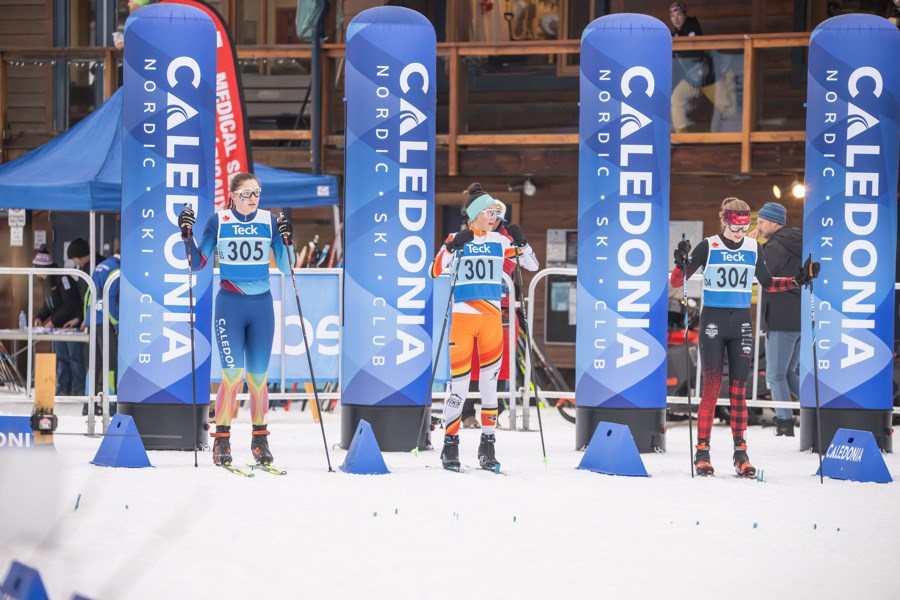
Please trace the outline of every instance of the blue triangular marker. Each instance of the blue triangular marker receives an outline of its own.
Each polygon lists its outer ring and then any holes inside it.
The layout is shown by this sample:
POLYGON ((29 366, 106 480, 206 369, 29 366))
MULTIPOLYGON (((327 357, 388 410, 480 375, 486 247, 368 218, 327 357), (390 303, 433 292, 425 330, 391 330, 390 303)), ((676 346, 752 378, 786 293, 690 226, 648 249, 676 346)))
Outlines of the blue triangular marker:
POLYGON ((39 574, 36 570, 14 560, 0 589, 0 597, 11 600, 48 600, 48 595, 39 574))
POLYGON ((91 463, 102 466, 138 468, 152 466, 150 462, 136 426, 131 416, 118 413, 112 420, 106 433, 94 458, 91 463))
POLYGON ((577 468, 610 475, 637 476, 644 477, 649 476, 644 466, 628 426, 616 423, 600 422, 597 426, 580 463, 577 468))
MULTIPOLYGON (((871 431, 866 431, 840 428, 836 432, 827 451, 823 456, 822 465, 822 471, 825 477, 863 482, 889 483, 893 481, 880 450, 871 431)), ((816 475, 820 474, 817 469, 816 475)))
POLYGON ((367 421, 360 419, 344 462, 340 467, 343 472, 354 474, 385 474, 389 473, 374 434, 370 425, 367 421))

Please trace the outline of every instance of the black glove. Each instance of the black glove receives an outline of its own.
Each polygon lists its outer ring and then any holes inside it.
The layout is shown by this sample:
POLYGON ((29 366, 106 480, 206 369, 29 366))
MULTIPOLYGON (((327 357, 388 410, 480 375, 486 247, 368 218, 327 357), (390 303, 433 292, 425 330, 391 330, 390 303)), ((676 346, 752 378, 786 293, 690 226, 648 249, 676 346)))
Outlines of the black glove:
POLYGON ((462 249, 465 244, 474 240, 474 232, 469 229, 464 229, 458 233, 449 241, 444 245, 451 254, 457 250, 462 249))
POLYGON ((820 270, 820 262, 811 262, 811 258, 807 258, 800 270, 793 278, 797 287, 802 287, 810 284, 811 280, 818 277, 820 270))
POLYGON ((509 235, 513 238, 513 242, 515 246, 524 247, 527 243, 524 233, 520 226, 514 223, 510 223, 506 225, 506 229, 509 235))
POLYGON ((189 240, 195 221, 195 213, 187 204, 179 215, 178 224, 181 230, 182 239, 185 241, 189 240))
POLYGON ((282 236, 287 239, 288 245, 292 245, 292 240, 293 228, 292 223, 286 217, 283 212, 277 219, 276 222, 279 232, 282 236))
POLYGON ((688 260, 691 249, 691 243, 687 240, 683 240, 678 243, 676 248, 674 251, 674 262, 675 266, 683 271, 688 260))

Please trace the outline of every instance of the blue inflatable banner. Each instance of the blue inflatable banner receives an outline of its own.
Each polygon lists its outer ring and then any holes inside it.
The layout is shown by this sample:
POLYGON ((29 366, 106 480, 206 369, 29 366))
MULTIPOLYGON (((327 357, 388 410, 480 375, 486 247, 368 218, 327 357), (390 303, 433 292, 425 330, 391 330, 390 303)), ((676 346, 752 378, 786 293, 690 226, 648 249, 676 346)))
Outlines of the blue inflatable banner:
POLYGON ((344 405, 385 406, 425 406, 432 363, 432 283, 428 272, 433 256, 436 81, 436 45, 434 29, 427 18, 412 10, 399 7, 380 7, 363 11, 352 20, 347 30, 346 97, 345 262, 342 373, 344 405))
MULTIPOLYGON (((193 207, 198 223, 206 223, 213 210, 215 112, 216 32, 213 22, 199 9, 177 4, 151 4, 129 16, 125 33, 123 190, 121 223, 122 233, 121 301, 119 342, 121 375, 118 390, 120 405, 132 403, 191 404, 192 359, 189 316, 188 266, 177 218, 185 203, 193 207)), ((194 272, 193 290, 195 323, 196 402, 209 403, 212 268, 194 272)))
POLYGON ((671 36, 666 26, 653 17, 633 14, 615 14, 596 19, 583 32, 581 44, 580 90, 577 319, 576 350, 576 394, 579 408, 665 409, 666 402, 666 344, 670 150, 671 36))
MULTIPOLYGON (((823 22, 811 35, 809 52, 803 254, 821 262, 821 274, 814 284, 819 403, 823 409, 892 409, 892 381, 894 338, 894 291, 897 230, 898 147, 900 111, 900 32, 884 19, 869 15, 842 15, 823 22)), ((801 373, 801 407, 816 407, 810 317, 802 320, 801 373)), ((803 310, 810 315, 809 289, 803 291, 803 310)))

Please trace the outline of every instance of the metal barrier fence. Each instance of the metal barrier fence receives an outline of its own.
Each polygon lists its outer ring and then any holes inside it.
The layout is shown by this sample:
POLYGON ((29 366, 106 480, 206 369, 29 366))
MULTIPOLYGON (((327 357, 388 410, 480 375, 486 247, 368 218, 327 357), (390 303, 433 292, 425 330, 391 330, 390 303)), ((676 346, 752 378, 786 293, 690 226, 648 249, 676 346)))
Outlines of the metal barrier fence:
MULTIPOLYGON (((16 268, 2 267, 0 271, 0 275, 28 275, 28 308, 27 312, 28 322, 26 341, 27 352, 25 398, 30 400, 33 396, 32 391, 32 356, 35 340, 48 339, 41 334, 34 333, 32 327, 34 311, 33 301, 34 291, 34 275, 67 275, 83 280, 86 284, 93 300, 98 297, 95 285, 90 276, 81 270, 72 268, 52 268, 42 267, 16 268)), ((88 361, 87 394, 84 398, 93 399, 96 394, 93 375, 95 368, 96 328, 96 312, 91 309, 89 318, 88 337, 89 356, 88 361)), ((89 409, 88 414, 88 434, 93 435, 95 431, 94 413, 89 409)), ((73 338, 73 341, 84 341, 73 338)))
MULTIPOLYGON (((508 338, 510 352, 504 357, 509 369, 509 390, 498 392, 498 397, 508 399, 510 429, 517 430, 519 406, 522 411, 522 430, 530 430, 530 403, 533 395, 540 399, 575 399, 575 393, 558 390, 532 391, 532 352, 526 352, 522 387, 517 387, 516 351, 517 347, 517 327, 509 327, 508 338)), ((94 382, 96 337, 95 311, 101 303, 103 317, 102 372, 109 373, 109 343, 110 329, 108 297, 112 283, 120 277, 117 271, 108 278, 102 291, 101 302, 94 302, 90 308, 88 335, 89 352, 87 384, 87 396, 80 397, 89 401, 88 420, 88 435, 95 434, 93 405, 99 392, 102 397, 102 427, 104 432, 109 424, 109 402, 118 398, 115 394, 110 394, 108 377, 102 378, 103 390, 95 390, 94 382)), ((35 267, 31 268, 0 268, 0 275, 29 275, 28 329, 27 342, 28 351, 25 398, 32 398, 32 352, 34 340, 44 339, 40 334, 32 334, 33 308, 33 275, 68 275, 82 279, 88 286, 92 298, 98 298, 93 281, 86 273, 77 269, 35 267)), ((756 302, 756 313, 752 392, 747 402, 748 407, 799 408, 799 403, 767 400, 759 400, 758 375, 761 332, 761 302, 756 302)), ((529 347, 532 342, 536 292, 538 285, 552 275, 577 277, 577 268, 547 268, 535 273, 528 287, 526 316, 529 324, 529 347)), ((310 400, 316 396, 313 392, 286 392, 285 367, 286 355, 286 319, 281 319, 281 369, 280 392, 269 393, 272 400, 310 400)), ((300 270, 295 273, 298 283, 307 277, 337 274, 341 286, 343 269, 317 269, 308 271, 300 270)), ((330 392, 319 391, 318 398, 341 400, 339 372, 337 390, 330 392)), ((269 275, 279 275, 283 299, 287 288, 287 275, 273 269, 269 275)), ((519 306, 515 294, 510 294, 509 303, 510 314, 513 319, 519 306)), ((701 366, 698 352, 694 391, 700 391, 701 366)), ((687 396, 667 396, 667 404, 687 404, 687 396)), ((442 392, 432 392, 432 398, 443 400, 449 396, 449 389, 442 392)), ((504 272, 503 279, 510 290, 515 289, 511 278, 504 272)), ((728 407, 729 399, 719 397, 717 404, 728 407)), ((442 352, 447 352, 448 331, 444 339, 442 352)), ((702 281, 702 276, 696 273, 689 281, 702 281)), ((342 322, 343 305, 339 301, 338 314, 342 322)), ((480 398, 480 392, 469 393, 468 398, 480 398)), ((250 394, 239 394, 238 399, 247 400, 250 394)), ((900 281, 894 288, 900 292, 900 281)), ((210 393, 210 401, 214 401, 215 395, 210 393)))
MULTIPOLYGON (((282 364, 279 386, 280 392, 271 392, 268 397, 273 400, 310 400, 317 396, 312 392, 286 392, 285 369, 286 355, 286 320, 282 319, 280 323, 281 358, 282 364)), ((104 373, 109 373, 109 304, 106 300, 112 283, 120 277, 120 272, 115 272, 107 279, 103 291, 103 319, 102 368, 104 373)), ((510 327, 509 336, 509 345, 511 352, 503 358, 508 364, 510 375, 509 390, 498 392, 498 397, 509 399, 512 406, 516 395, 516 371, 514 362, 517 331, 510 327)), ((295 271, 298 282, 298 286, 302 297, 302 282, 303 278, 338 274, 339 286, 343 286, 342 269, 311 269, 295 271)), ((108 377, 103 377, 104 429, 108 423, 108 401, 117 400, 117 396, 108 392, 108 377)), ((281 298, 286 298, 285 293, 293 286, 286 282, 290 276, 273 269, 269 275, 280 277, 281 298)), ((338 388, 332 392, 319 391, 318 397, 322 399, 341 399, 340 373, 338 374, 338 388)), ((445 399, 449 396, 449 390, 441 392, 433 392, 432 398, 445 399)), ((446 358, 449 330, 444 336, 442 352, 446 358)), ((505 272, 502 276, 509 289, 513 289, 513 282, 505 272)), ((515 299, 510 299, 510 310, 513 315, 517 307, 515 299)), ((339 302, 337 307, 340 320, 343 320, 343 305, 339 302)), ((249 394, 243 393, 236 396, 240 400, 249 400, 249 394)), ((480 398, 480 393, 470 393, 470 398, 480 398)), ((214 402, 215 394, 210 394, 210 400, 214 402)), ((342 344, 342 330, 338 341, 342 344)), ((218 360, 215 355, 212 360, 218 360)))
MULTIPOLYGON (((754 334, 753 381, 751 397, 746 402, 748 407, 789 408, 794 409, 800 408, 798 402, 758 400, 758 379, 761 327, 761 302, 757 302, 754 334)), ((537 285, 550 275, 577 276, 577 268, 548 268, 537 272, 530 282, 527 299, 529 326, 534 322, 534 299, 537 285)), ((523 393, 523 429, 528 431, 530 423, 531 353, 526 354, 525 378, 523 393)), ((575 392, 549 391, 539 391, 536 396, 541 399, 547 398, 575 399, 575 392)), ((699 351, 697 357, 695 382, 693 387, 694 393, 691 398, 699 397, 701 378, 701 361, 699 351)), ((687 396, 667 396, 667 404, 687 404, 687 396)), ((720 397, 716 405, 729 406, 729 399, 720 397)), ((698 271, 688 281, 702 281, 702 276, 698 271)), ((900 292, 900 282, 895 282, 895 290, 900 292)), ((894 414, 900 414, 900 408, 894 408, 894 414)), ((754 278, 754 285, 759 285, 754 278)))

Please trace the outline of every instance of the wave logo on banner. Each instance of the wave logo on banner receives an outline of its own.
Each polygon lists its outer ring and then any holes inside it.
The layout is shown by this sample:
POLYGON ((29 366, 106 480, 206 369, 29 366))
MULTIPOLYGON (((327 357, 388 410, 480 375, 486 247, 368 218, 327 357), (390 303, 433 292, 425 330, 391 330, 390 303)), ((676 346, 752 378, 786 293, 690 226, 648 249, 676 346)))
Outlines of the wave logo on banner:
POLYGON ((164 3, 174 3, 193 7, 203 11, 211 18, 216 30, 216 104, 215 108, 216 122, 216 143, 214 203, 217 211, 225 208, 227 201, 227 193, 232 175, 241 172, 253 172, 253 167, 245 111, 244 96, 237 64, 237 58, 230 30, 217 10, 202 0, 160 0, 164 3))
POLYGON ((436 45, 433 27, 423 15, 402 7, 380 7, 363 11, 352 20, 347 30, 346 103, 347 124, 346 145, 345 255, 342 375, 344 404, 405 406, 424 405, 429 395, 432 342, 432 283, 428 271, 432 259, 434 188, 436 87, 436 45))
MULTIPOLYGON (((894 336, 894 290, 897 237, 897 207, 900 76, 896 61, 900 53, 900 32, 884 19, 870 15, 843 15, 826 20, 813 31, 810 41, 807 107, 806 162, 803 253, 822 263, 821 276, 814 282, 816 330, 820 405, 826 409, 890 409, 892 405, 892 379, 894 336)), ((802 320, 801 371, 801 406, 816 406, 810 318, 802 320)), ((809 290, 804 290, 802 308, 808 314, 810 303, 809 290)))
MULTIPOLYGON (((119 400, 126 403, 191 403, 191 347, 189 313, 188 265, 176 218, 186 202, 194 208, 198 223, 205 223, 213 211, 213 157, 215 82, 215 27, 201 10, 177 4, 153 4, 138 10, 129 18, 125 33, 125 49, 123 118, 124 122, 120 342, 121 377, 119 384, 119 400)), ((194 271, 196 394, 198 402, 207 403, 211 344, 211 270, 194 271)))
POLYGON ((586 27, 581 40, 579 158, 577 327, 576 342, 576 390, 579 406, 613 408, 664 408, 666 400, 666 339, 670 145, 671 34, 659 20, 645 15, 620 14, 601 17, 586 27))

